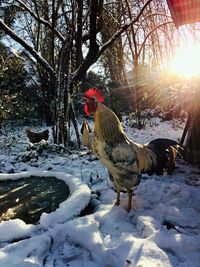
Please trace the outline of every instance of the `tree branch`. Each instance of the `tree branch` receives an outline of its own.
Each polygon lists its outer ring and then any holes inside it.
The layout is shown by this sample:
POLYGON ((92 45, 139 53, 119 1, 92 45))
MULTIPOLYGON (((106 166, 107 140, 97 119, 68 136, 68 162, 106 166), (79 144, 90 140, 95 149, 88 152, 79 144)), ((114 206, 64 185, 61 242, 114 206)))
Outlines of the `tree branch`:
POLYGON ((20 37, 10 28, 0 19, 0 29, 1 29, 13 39, 18 43, 24 47, 40 64, 43 67, 49 72, 52 77, 56 78, 57 76, 55 71, 54 70, 47 61, 38 54, 36 50, 31 47, 25 40, 20 37))
POLYGON ((123 25, 120 30, 115 33, 100 49, 96 55, 95 57, 90 57, 89 52, 84 61, 72 76, 73 81, 78 80, 80 80, 83 74, 86 73, 86 72, 93 63, 97 61, 100 56, 104 53, 107 48, 108 48, 122 35, 130 26, 138 21, 140 17, 143 13, 146 8, 150 3, 153 0, 148 0, 139 13, 136 18, 133 19, 129 22, 123 25))
POLYGON ((154 28, 153 30, 148 33, 143 42, 141 46, 137 55, 139 57, 143 47, 144 46, 146 41, 151 34, 156 30, 165 25, 173 23, 173 21, 169 21, 164 23, 163 23, 154 28))
MULTIPOLYGON (((26 5, 20 0, 16 0, 16 2, 18 2, 25 10, 29 12, 29 14, 39 22, 43 24, 52 30, 52 25, 47 21, 42 18, 41 18, 36 14, 26 5)), ((55 29, 54 30, 54 31, 58 38, 63 42, 65 39, 60 32, 55 29)))
POLYGON ((140 27, 143 23, 143 22, 149 18, 149 17, 158 16, 163 16, 167 18, 172 19, 172 17, 168 15, 161 13, 152 13, 148 15, 141 21, 141 22, 138 26, 135 32, 135 34, 136 34, 140 27))
POLYGON ((103 54, 105 50, 109 47, 117 40, 119 36, 125 32, 131 25, 137 22, 145 9, 150 3, 153 0, 148 0, 145 5, 144 5, 136 18, 134 18, 129 22, 123 25, 120 30, 115 33, 112 38, 105 43, 101 48, 99 51, 98 56, 97 54, 98 58, 103 54))

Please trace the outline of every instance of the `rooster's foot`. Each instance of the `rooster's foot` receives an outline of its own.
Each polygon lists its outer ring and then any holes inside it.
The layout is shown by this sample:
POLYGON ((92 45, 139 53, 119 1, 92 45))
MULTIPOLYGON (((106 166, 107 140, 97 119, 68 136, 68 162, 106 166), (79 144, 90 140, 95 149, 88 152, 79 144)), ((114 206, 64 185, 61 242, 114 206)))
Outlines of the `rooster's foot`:
POLYGON ((115 206, 119 206, 120 205, 120 201, 118 199, 115 203, 115 206))
POLYGON ((132 199, 132 195, 133 191, 130 191, 129 194, 128 201, 128 205, 127 212, 129 213, 131 209, 132 199))

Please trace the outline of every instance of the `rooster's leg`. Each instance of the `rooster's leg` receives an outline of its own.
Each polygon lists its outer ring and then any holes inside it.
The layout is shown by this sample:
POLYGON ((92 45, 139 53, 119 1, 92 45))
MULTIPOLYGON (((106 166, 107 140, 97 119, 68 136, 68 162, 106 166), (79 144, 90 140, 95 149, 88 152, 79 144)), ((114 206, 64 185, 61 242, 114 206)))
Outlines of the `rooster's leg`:
POLYGON ((122 191, 117 189, 117 200, 115 204, 116 205, 120 205, 120 191, 122 191))
POLYGON ((111 182, 112 180, 115 186, 115 188, 117 192, 117 199, 115 203, 115 205, 118 205, 116 206, 120 205, 120 193, 122 188, 121 187, 116 181, 112 175, 110 173, 109 176, 111 180, 111 182))
POLYGON ((132 203, 132 195, 133 191, 130 191, 129 193, 128 202, 128 206, 127 211, 130 212, 132 203))

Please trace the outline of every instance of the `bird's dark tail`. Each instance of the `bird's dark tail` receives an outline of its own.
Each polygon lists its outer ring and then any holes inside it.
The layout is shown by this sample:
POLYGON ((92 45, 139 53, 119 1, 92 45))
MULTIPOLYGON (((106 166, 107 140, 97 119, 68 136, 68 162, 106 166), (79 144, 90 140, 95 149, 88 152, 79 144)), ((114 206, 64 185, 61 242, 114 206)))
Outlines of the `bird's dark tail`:
POLYGON ((166 172, 171 175, 175 167, 177 154, 182 155, 184 150, 184 148, 177 143, 177 142, 170 139, 165 139, 159 138, 161 139, 156 139, 152 141, 145 145, 147 147, 152 150, 155 154, 157 159, 157 165, 153 164, 146 172, 150 175, 154 174, 154 173, 158 175, 162 175, 166 172))

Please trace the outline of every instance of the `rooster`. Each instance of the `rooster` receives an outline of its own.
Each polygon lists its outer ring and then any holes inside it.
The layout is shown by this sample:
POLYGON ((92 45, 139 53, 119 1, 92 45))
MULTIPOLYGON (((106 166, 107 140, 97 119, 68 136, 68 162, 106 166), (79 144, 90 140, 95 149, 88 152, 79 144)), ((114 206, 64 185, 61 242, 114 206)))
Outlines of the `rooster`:
POLYGON ((43 140, 47 141, 49 137, 49 130, 47 129, 41 132, 34 132, 29 129, 30 128, 25 128, 25 129, 27 136, 29 139, 31 143, 38 143, 42 140, 45 139, 43 140))
POLYGON ((92 152, 108 169, 109 177, 116 187, 117 195, 116 205, 120 205, 120 192, 123 187, 128 191, 128 206, 127 211, 131 211, 132 196, 133 190, 140 182, 142 175, 142 173, 162 175, 166 172, 171 174, 175 166, 176 155, 178 150, 182 149, 177 142, 169 139, 156 139, 144 145, 139 144, 129 139, 126 135, 116 114, 102 103, 104 99, 100 90, 91 88, 87 91, 84 98, 86 101, 84 104, 84 112, 89 115, 93 114, 95 119, 93 132, 91 131, 87 122, 84 122, 81 130, 82 136, 82 144, 88 147, 92 152))

